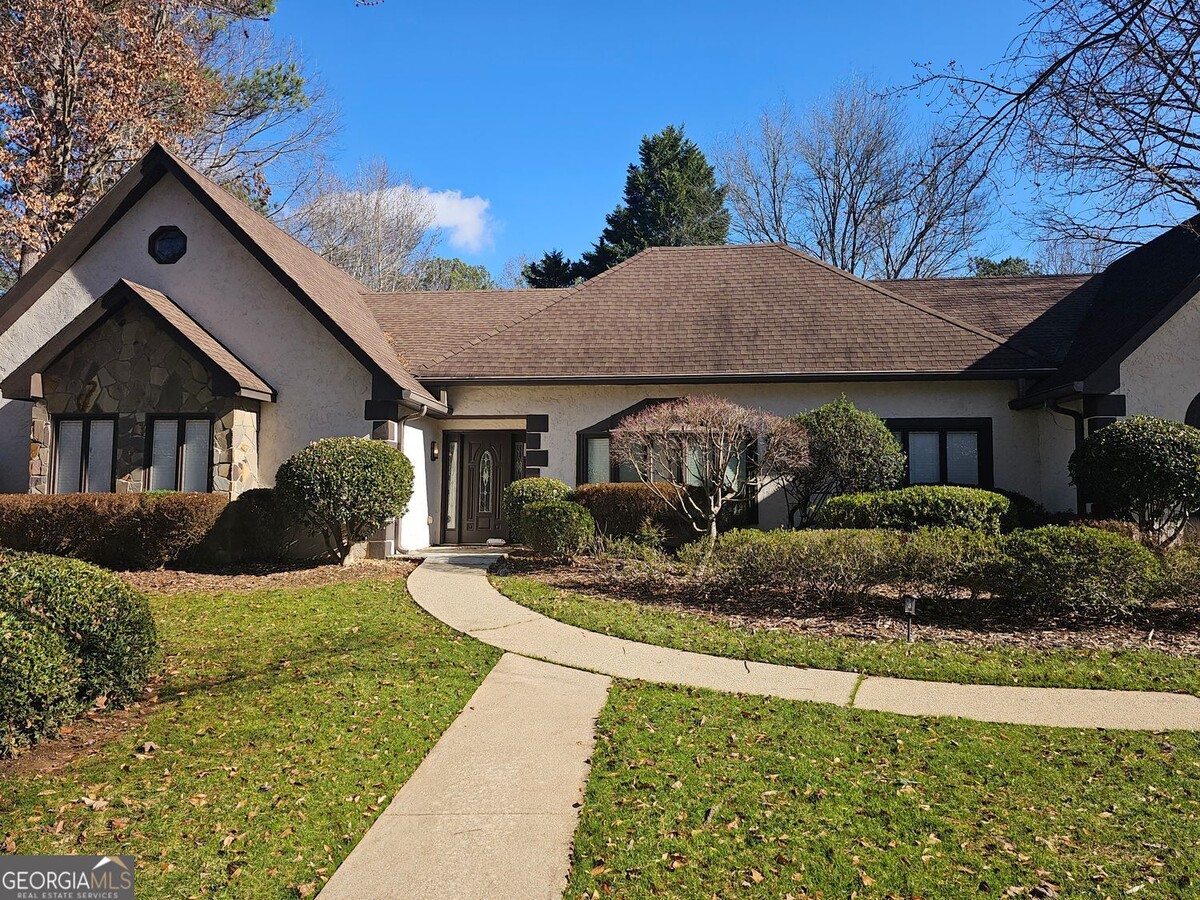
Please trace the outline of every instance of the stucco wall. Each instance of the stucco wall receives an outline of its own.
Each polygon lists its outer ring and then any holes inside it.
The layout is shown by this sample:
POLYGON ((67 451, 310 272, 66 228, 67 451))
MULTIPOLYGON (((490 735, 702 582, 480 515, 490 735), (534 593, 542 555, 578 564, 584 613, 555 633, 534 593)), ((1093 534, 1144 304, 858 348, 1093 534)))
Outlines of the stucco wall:
MULTIPOLYGON (((260 481, 269 487, 282 460, 313 439, 337 435, 369 436, 372 424, 363 419, 364 402, 370 396, 371 378, 361 364, 290 294, 170 175, 165 177, 96 244, 0 338, 0 376, 5 375, 122 277, 165 292, 278 391, 277 403, 263 403, 258 438, 260 481), (188 235, 188 253, 175 265, 158 265, 147 252, 148 237, 159 225, 177 224, 188 235)), ((14 403, 0 410, 0 424, 13 419, 23 422, 15 438, 11 427, 0 428, 0 489, 23 491, 28 477, 29 403, 14 403), (13 405, 20 409, 20 416, 12 416, 13 405)))
MULTIPOLYGON (((795 414, 845 395, 860 407, 887 417, 990 417, 993 421, 995 486, 1015 490, 1040 499, 1046 494, 1040 458, 1040 418, 1046 413, 1010 411, 1008 403, 1017 394, 1014 383, 999 381, 955 382, 913 382, 855 382, 824 384, 648 385, 595 386, 458 386, 448 392, 455 416, 500 416, 549 415, 549 431, 542 443, 550 458, 542 473, 573 485, 576 480, 576 433, 647 397, 674 397, 703 392, 717 393, 740 404, 761 407, 782 415, 795 414)), ((781 498, 766 498, 759 515, 764 525, 782 524, 784 513, 781 498)), ((1060 477, 1066 483, 1065 468, 1060 477)))
POLYGON ((1193 299, 1179 310, 1140 346, 1127 357, 1120 366, 1121 382, 1120 392, 1126 395, 1127 415, 1151 415, 1182 421, 1190 404, 1200 392, 1200 299, 1193 299))
POLYGON ((399 549, 408 550, 422 549, 437 542, 435 513, 437 509, 440 486, 440 463, 430 462, 430 442, 436 440, 440 443, 440 426, 433 420, 426 418, 412 419, 404 424, 401 448, 411 461, 414 469, 414 491, 407 514, 401 520, 399 532, 399 549))

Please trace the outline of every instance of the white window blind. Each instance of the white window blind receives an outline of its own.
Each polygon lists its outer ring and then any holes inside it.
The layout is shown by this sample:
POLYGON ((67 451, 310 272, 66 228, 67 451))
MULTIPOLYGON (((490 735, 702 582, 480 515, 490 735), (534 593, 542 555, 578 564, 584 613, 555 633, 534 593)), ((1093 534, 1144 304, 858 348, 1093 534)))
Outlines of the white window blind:
POLYGON ((186 492, 208 492, 211 461, 211 428, 209 420, 188 420, 185 422, 183 456, 183 483, 180 489, 186 492))
POLYGON ((87 483, 85 489, 90 492, 110 492, 113 486, 114 442, 115 422, 110 419, 94 419, 87 422, 88 430, 88 454, 86 472, 87 483))

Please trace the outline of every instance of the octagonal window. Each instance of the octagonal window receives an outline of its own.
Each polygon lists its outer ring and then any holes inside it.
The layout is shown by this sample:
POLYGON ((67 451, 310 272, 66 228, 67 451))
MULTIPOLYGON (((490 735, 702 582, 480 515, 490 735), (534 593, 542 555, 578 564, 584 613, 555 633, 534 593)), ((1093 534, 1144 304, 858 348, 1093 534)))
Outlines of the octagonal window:
POLYGON ((150 238, 149 245, 149 253, 159 264, 173 264, 179 261, 185 254, 187 250, 187 237, 178 226, 162 226, 154 231, 150 238))

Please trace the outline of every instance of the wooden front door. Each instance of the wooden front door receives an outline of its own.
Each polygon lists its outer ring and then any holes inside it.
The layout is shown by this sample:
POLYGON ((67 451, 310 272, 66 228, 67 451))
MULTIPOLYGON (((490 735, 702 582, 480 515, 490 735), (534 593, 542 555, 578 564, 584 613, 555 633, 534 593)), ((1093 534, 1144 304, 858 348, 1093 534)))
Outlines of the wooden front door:
POLYGON ((504 488, 511 482, 513 439, 509 432, 475 432, 462 434, 461 496, 462 502, 460 542, 468 544, 484 543, 491 538, 508 539, 508 527, 503 515, 502 502, 504 488))

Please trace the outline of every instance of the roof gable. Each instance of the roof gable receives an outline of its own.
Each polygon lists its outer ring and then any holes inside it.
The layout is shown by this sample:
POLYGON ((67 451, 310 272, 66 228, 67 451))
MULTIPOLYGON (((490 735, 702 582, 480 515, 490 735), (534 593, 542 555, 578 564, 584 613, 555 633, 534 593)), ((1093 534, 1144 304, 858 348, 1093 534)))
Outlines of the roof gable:
POLYGON ((781 244, 650 249, 449 352, 420 365, 416 372, 428 380, 652 380, 775 377, 969 376, 992 377, 1049 372, 1054 364, 985 330, 842 271, 781 244))
POLYGON ((30 400, 41 395, 35 381, 45 370, 111 316, 130 303, 138 304, 148 309, 161 326, 203 363, 213 377, 215 393, 271 401, 275 399, 275 390, 205 329, 162 293, 138 284, 122 279, 63 328, 51 339, 5 377, 0 387, 6 398, 30 400))
POLYGON ((400 401, 418 408, 423 405, 441 410, 445 407, 406 369, 362 300, 363 286, 157 143, 132 170, 81 219, 47 254, 0 299, 0 333, 7 329, 64 273, 167 173, 173 175, 247 250, 285 288, 374 376, 375 399, 400 401))

